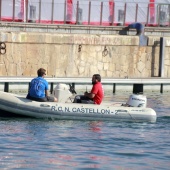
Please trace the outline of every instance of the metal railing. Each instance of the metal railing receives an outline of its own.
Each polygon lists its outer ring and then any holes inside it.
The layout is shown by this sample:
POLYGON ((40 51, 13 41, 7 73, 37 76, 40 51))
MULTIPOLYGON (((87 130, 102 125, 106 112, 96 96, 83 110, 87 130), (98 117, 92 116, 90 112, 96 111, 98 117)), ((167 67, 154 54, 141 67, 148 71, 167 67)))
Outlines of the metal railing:
MULTIPOLYGON (((120 85, 125 85, 125 89, 127 86, 128 85, 133 87, 130 89, 134 91, 139 90, 139 86, 142 86, 142 89, 145 84, 150 85, 150 87, 153 87, 155 85, 159 87, 157 87, 157 91, 158 91, 161 93, 169 91, 169 88, 167 91, 167 86, 169 87, 170 81, 170 79, 168 78, 124 78, 125 79, 119 78, 102 78, 102 84, 105 85, 109 85, 113 87, 113 93, 116 93, 114 92, 119 91, 115 88, 120 85), (165 87, 165 89, 162 88, 165 87)), ((51 78, 49 77, 45 79, 49 82, 50 90, 51 94, 52 93, 55 85, 58 83, 61 83, 72 84, 72 85, 76 90, 76 86, 78 85, 81 85, 81 87, 89 85, 91 85, 91 78, 77 77, 71 77, 67 78, 63 77, 59 78, 51 78)), ((10 87, 14 85, 15 86, 16 84, 17 88, 16 89, 21 87, 25 89, 29 89, 29 84, 32 78, 30 77, 0 77, 0 86, 3 86, 3 90, 2 88, 1 91, 9 92, 11 88, 10 87)))
POLYGON ((130 2, 126 3, 118 1, 104 1, 83 0, 85 1, 79 0, 70 1, 66 0, 48 0, 50 1, 42 0, 0 0, 0 21, 21 22, 27 23, 32 22, 38 23, 57 24, 65 24, 84 25, 115 26, 120 25, 125 26, 129 24, 134 22, 138 22, 142 23, 147 26, 165 26, 170 27, 170 4, 156 3, 143 3, 139 2, 139 3, 130 2))

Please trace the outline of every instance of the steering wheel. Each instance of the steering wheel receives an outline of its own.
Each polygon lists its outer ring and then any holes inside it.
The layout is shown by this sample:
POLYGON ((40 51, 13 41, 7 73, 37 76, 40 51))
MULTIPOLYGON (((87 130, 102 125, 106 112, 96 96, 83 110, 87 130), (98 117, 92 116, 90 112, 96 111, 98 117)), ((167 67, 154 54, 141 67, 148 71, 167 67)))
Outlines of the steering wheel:
POLYGON ((75 90, 71 84, 69 84, 70 89, 68 90, 73 94, 77 94, 75 90))

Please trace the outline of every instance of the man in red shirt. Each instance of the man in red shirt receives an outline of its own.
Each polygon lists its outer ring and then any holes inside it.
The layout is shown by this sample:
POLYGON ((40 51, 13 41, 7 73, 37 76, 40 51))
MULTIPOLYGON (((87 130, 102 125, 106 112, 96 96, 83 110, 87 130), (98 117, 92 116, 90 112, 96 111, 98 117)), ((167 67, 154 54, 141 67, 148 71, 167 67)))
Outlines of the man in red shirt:
POLYGON ((83 103, 92 104, 96 104, 100 105, 102 101, 104 96, 104 92, 101 82, 101 76, 98 74, 94 74, 92 78, 92 82, 93 86, 91 92, 87 93, 89 92, 85 92, 84 95, 85 96, 76 96, 74 102, 75 103, 83 103))

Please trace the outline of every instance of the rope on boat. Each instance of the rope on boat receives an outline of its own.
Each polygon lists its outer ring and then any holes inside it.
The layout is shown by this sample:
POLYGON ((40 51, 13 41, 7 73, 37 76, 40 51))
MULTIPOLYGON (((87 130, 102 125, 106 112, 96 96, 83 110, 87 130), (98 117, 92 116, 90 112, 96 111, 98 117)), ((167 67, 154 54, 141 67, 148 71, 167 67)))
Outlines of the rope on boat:
POLYGON ((127 112, 132 119, 136 121, 136 120, 129 112, 128 110, 127 112))

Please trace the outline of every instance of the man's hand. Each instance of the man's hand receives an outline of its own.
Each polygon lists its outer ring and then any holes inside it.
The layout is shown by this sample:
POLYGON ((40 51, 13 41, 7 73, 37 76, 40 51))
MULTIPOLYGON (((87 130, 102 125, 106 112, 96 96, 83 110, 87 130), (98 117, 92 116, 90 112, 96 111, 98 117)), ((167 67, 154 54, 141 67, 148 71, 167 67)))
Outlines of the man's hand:
POLYGON ((86 92, 85 91, 84 96, 86 96, 92 99, 94 98, 95 94, 90 93, 86 92))

